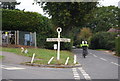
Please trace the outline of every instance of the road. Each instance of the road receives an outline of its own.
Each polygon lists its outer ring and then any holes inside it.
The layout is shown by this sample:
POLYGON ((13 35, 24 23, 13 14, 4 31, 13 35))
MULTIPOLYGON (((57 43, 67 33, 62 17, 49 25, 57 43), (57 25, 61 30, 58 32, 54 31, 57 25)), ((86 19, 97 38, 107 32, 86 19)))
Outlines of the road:
MULTIPOLYGON (((88 81, 86 80, 95 81, 119 81, 117 80, 119 75, 118 75, 120 64, 118 64, 119 62, 118 62, 120 58, 117 57, 105 52, 101 51, 89 50, 89 53, 87 57, 85 58, 82 57, 82 50, 80 49, 75 49, 74 48, 73 53, 77 55, 77 60, 81 65, 82 63, 82 67, 74 68, 46 68, 40 67, 26 66, 14 63, 8 63, 6 62, 1 65, 2 73, 2 79, 7 79, 2 81, 8 81, 11 79, 22 79, 22 80, 23 81, 23 79, 26 79, 25 81, 28 79, 28 81, 30 81, 30 79, 32 79, 36 81, 37 80, 39 81, 40 79, 45 80, 52 81, 56 80, 63 81, 73 81, 78 80, 83 81, 81 80, 88 81)), ((17 80, 10 80, 12 81, 16 81, 17 80)))

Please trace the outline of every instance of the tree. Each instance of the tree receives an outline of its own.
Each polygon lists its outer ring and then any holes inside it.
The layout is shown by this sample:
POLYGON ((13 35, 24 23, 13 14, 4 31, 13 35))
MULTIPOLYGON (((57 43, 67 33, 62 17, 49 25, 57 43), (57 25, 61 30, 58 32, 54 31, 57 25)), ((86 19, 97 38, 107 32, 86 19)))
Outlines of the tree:
POLYGON ((78 39, 84 40, 88 40, 91 35, 92 37, 92 33, 90 29, 91 28, 87 28, 85 27, 81 29, 81 31, 78 36, 78 39))
POLYGON ((85 15, 90 13, 92 9, 93 11, 94 7, 95 9, 96 7, 97 2, 86 2, 88 3, 84 2, 80 3, 82 2, 56 2, 58 3, 54 2, 45 2, 47 3, 42 3, 41 5, 45 13, 47 13, 53 18, 51 18, 53 22, 56 26, 59 26, 63 28, 63 31, 64 35, 69 36, 69 35, 72 31, 74 32, 73 30, 77 27, 82 27, 84 24, 84 19, 85 15))
POLYGON ((92 11, 92 14, 88 14, 85 18, 87 19, 85 19, 87 23, 86 24, 87 27, 91 27, 91 30, 92 28, 94 32, 104 31, 108 31, 109 29, 113 27, 117 28, 118 27, 119 19, 118 13, 119 11, 118 12, 119 8, 118 7, 110 6, 106 7, 102 6, 104 7, 99 7, 92 11), (88 20, 89 18, 89 22, 88 20))
POLYGON ((92 36, 90 40, 91 40, 90 43, 90 48, 95 49, 102 49, 115 50, 115 39, 117 35, 116 33, 106 32, 98 32, 92 36))
POLYGON ((14 2, 1 2, 0 7, 4 9, 13 9, 11 10, 15 9, 16 5, 17 5, 21 4, 16 2, 16 1, 14 2))

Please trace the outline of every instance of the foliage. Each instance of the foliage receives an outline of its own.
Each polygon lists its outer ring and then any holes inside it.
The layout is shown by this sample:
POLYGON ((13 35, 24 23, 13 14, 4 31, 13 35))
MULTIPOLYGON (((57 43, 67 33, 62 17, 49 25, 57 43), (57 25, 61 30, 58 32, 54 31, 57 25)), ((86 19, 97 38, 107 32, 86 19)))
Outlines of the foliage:
POLYGON ((93 2, 86 2, 88 3, 84 2, 80 3, 81 2, 56 2, 58 3, 54 2, 48 2, 46 3, 42 3, 41 5, 45 13, 48 13, 51 18, 53 22, 56 26, 59 26, 63 28, 63 32, 65 36, 66 34, 66 36, 70 34, 72 30, 76 27, 79 27, 83 25, 84 23, 84 18, 86 14, 91 13, 89 12, 95 8, 97 3, 96 2, 92 3, 93 2))
POLYGON ((81 40, 88 40, 91 35, 92 37, 92 33, 90 29, 91 28, 89 28, 83 27, 85 28, 82 28, 78 36, 78 39, 81 40))
POLYGON ((11 10, 15 9, 16 5, 19 5, 21 3, 13 2, 8 2, 4 1, 6 2, 1 2, 0 7, 0 8, 7 9, 13 9, 11 10))
POLYGON ((93 10, 91 14, 86 15, 85 19, 86 17, 85 21, 86 19, 87 24, 86 22, 86 27, 91 27, 92 28, 94 32, 104 31, 108 31, 109 29, 113 27, 117 28, 118 27, 119 19, 119 15, 118 17, 119 11, 120 9, 118 7, 112 6, 105 7, 103 6, 104 7, 99 7, 93 10), (89 22, 88 20, 89 18, 89 22))
POLYGON ((119 57, 120 55, 120 37, 117 37, 115 42, 116 46, 116 53, 119 57))
POLYGON ((15 10, 9 10, 3 9, 2 12, 2 29, 5 30, 16 30, 23 31, 36 32, 37 34, 37 46, 40 47, 45 47, 46 39, 47 37, 51 37, 54 36, 55 33, 53 29, 54 26, 53 26, 51 21, 49 21, 51 20, 43 16, 42 15, 35 12, 26 12, 15 10))
MULTIPOLYGON (((38 2, 43 9, 45 13, 46 13, 50 16, 52 21, 56 28, 57 27, 62 27, 62 35, 65 37, 70 38, 74 41, 73 42, 69 44, 70 43, 66 43, 62 44, 62 45, 72 46, 74 42, 75 44, 76 42, 76 41, 78 30, 79 29, 85 25, 84 19, 85 15, 91 13, 91 11, 97 7, 96 4, 97 6, 97 2, 86 2, 88 3, 84 2, 80 3, 82 2, 56 2, 58 3, 54 2, 46 2, 40 3, 38 2)), ((36 2, 38 1, 36 0, 35 0, 36 2)), ((70 47, 69 47, 70 49, 72 48, 70 47)), ((63 46, 65 47, 67 46, 63 46)), ((66 49, 68 48, 64 48, 66 49)))
POLYGON ((47 30, 48 22, 49 24, 49 19, 48 19, 45 17, 44 17, 41 15, 37 13, 33 12, 26 12, 15 10, 9 10, 3 9, 2 12, 2 22, 3 30, 12 30, 10 29, 15 30, 30 31, 32 32, 35 31, 39 32, 43 30, 47 30))
POLYGON ((104 49, 115 50, 115 37, 118 35, 116 33, 104 32, 99 32, 95 34, 91 37, 90 42, 90 48, 95 49, 104 49))
MULTIPOLYGON (((42 48, 46 48, 53 49, 53 44, 55 43, 52 43, 46 42, 46 38, 56 38, 57 36, 56 28, 53 27, 56 27, 52 24, 51 20, 46 17, 45 17, 40 14, 33 12, 26 12, 14 10, 9 10, 3 9, 3 14, 2 16, 3 20, 2 18, 3 23, 2 21, 3 26, 3 30, 14 30, 25 31, 36 32, 37 34, 37 46, 42 48)), ((71 42, 70 44, 68 43, 66 44, 61 44, 61 49, 66 49, 70 50, 71 42)))

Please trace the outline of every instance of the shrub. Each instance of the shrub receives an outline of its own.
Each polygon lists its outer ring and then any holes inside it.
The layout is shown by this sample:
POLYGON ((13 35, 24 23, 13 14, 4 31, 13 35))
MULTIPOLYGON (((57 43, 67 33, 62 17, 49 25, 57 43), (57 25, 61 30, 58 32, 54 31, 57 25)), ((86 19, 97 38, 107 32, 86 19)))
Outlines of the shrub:
POLYGON ((88 40, 91 35, 92 37, 92 33, 90 29, 91 28, 88 28, 84 27, 84 29, 83 27, 78 35, 78 38, 76 39, 83 40, 88 40))
MULTIPOLYGON (((3 9, 2 12, 2 24, 3 28, 1 29, 6 30, 16 30, 23 31, 36 32, 37 34, 37 46, 41 48, 46 48, 53 49, 53 44, 55 43, 52 43, 46 42, 46 38, 56 38, 57 36, 56 28, 55 30, 54 27, 56 27, 52 24, 51 20, 46 17, 45 17, 38 13, 34 12, 27 12, 15 10, 11 10, 3 9)), ((69 47, 73 44, 65 43, 67 44, 63 43, 63 45, 61 42, 61 49, 69 49, 69 51, 71 47, 69 47)))
POLYGON ((34 12, 27 12, 15 10, 11 10, 3 9, 2 12, 2 29, 5 30, 16 30, 23 31, 36 32, 37 34, 37 46, 39 47, 43 47, 41 48, 45 47, 46 39, 46 38, 51 36, 51 34, 52 36, 54 32, 53 31, 53 27, 54 27, 51 22, 50 19, 49 19, 46 17, 45 17, 38 13, 34 12))
POLYGON ((95 34, 91 37, 90 42, 90 48, 95 49, 103 49, 114 50, 115 48, 115 38, 117 35, 118 34, 107 32, 99 32, 95 34))
POLYGON ((119 57, 120 55, 120 37, 117 37, 115 42, 116 44, 116 53, 119 57))

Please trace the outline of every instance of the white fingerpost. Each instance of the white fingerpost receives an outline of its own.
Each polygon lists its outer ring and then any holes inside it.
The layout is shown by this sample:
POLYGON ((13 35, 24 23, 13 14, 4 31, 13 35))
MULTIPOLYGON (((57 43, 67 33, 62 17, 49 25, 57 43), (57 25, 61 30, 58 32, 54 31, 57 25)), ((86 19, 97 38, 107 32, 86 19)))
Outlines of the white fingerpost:
POLYGON ((57 48, 58 46, 57 51, 57 60, 60 60, 60 42, 70 42, 71 40, 72 39, 64 38, 60 38, 60 33, 62 30, 62 28, 58 27, 57 30, 58 34, 58 38, 47 38, 46 41, 49 42, 56 42, 57 40, 58 43, 58 45, 57 48))
POLYGON ((74 56, 74 64, 76 64, 77 60, 77 56, 75 54, 74 56))
POLYGON ((32 64, 35 56, 35 53, 34 53, 31 60, 31 64, 32 64))
POLYGON ((49 65, 54 58, 53 56, 48 62, 49 65))
POLYGON ((60 32, 63 30, 59 27, 57 28, 58 36, 58 47, 57 56, 57 60, 60 60, 60 32))
POLYGON ((69 57, 67 57, 67 59, 65 63, 65 65, 67 65, 69 60, 69 57))

